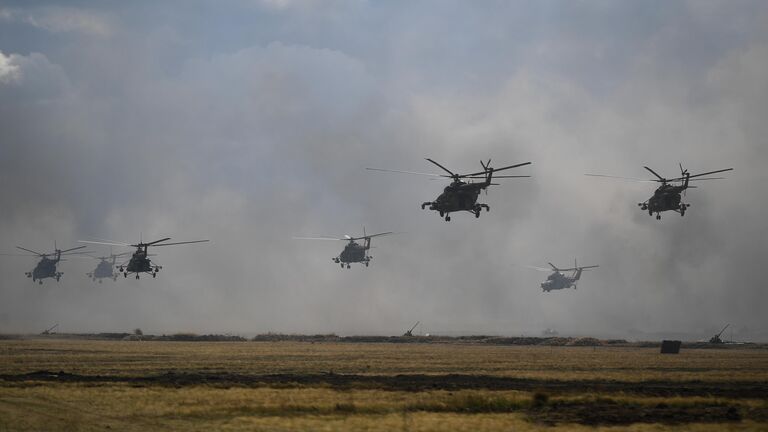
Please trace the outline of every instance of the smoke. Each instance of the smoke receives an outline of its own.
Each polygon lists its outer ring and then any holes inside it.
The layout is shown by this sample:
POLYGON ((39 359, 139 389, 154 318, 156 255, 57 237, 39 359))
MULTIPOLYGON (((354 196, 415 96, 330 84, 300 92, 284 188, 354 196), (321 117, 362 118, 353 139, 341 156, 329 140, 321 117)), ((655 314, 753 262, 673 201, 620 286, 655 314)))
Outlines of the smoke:
MULTIPOLYGON (((569 2, 344 4, 330 11, 299 2, 266 2, 178 8, 167 5, 90 5, 74 11, 100 20, 98 33, 33 25, 25 18, 41 11, 17 7, 4 15, 0 51, 0 230, 3 253, 19 245, 36 250, 75 246, 78 239, 103 238, 124 242, 170 237, 177 241, 210 238, 211 243, 155 249, 163 269, 157 277, 94 284, 84 277, 97 261, 73 258, 62 264, 63 280, 34 286, 23 274, 35 265, 31 257, 0 258, 0 321, 3 331, 37 331, 59 321, 64 331, 116 331, 141 327, 144 331, 400 333, 418 319, 431 333, 537 333, 547 327, 565 332, 623 336, 646 332, 678 332, 704 336, 727 322, 752 330, 743 337, 766 338, 760 263, 766 260, 765 136, 768 88, 763 76, 768 64, 767 8, 760 2, 669 2, 635 5, 596 3, 576 7, 569 2), (480 197, 492 208, 479 219, 458 213, 449 224, 418 206, 437 197, 445 184, 415 176, 366 172, 364 166, 432 172, 427 156, 458 172, 474 172, 489 157, 495 166, 531 161, 534 165, 516 170, 533 178, 508 180, 480 197), (586 171, 643 178, 646 164, 666 176, 677 175, 679 161, 693 173, 734 166, 727 180, 700 183, 685 196, 692 205, 685 217, 667 213, 659 223, 636 207, 653 193, 649 185, 584 177, 586 171), (371 267, 343 270, 331 262, 344 243, 291 240, 292 236, 360 234, 364 225, 368 232, 397 231, 398 235, 373 240, 371 267), (584 275, 577 291, 541 293, 538 282, 546 276, 523 266, 568 265, 574 259, 601 267, 584 275)), ((44 10, 50 22, 82 24, 69 8, 59 21, 54 8, 44 10)))

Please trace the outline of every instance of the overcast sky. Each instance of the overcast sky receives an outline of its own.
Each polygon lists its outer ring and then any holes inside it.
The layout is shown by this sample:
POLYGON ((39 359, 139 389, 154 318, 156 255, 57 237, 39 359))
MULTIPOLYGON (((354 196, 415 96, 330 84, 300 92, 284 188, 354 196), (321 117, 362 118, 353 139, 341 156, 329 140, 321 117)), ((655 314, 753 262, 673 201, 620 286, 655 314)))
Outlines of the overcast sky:
POLYGON ((165 267, 157 277, 94 284, 85 277, 97 261, 76 258, 61 263, 62 280, 37 285, 23 275, 36 264, 31 257, 0 257, 0 332, 37 332, 57 321, 65 331, 125 331, 139 326, 146 332, 282 332, 398 335, 419 319, 423 331, 537 335, 547 327, 565 333, 638 337, 644 333, 677 332, 703 337, 729 322, 745 337, 768 339, 765 269, 768 258, 768 142, 768 4, 763 1, 333 1, 247 0, 224 2, 0 2, 0 252, 12 253, 16 245, 38 250, 77 246, 77 239, 104 238, 124 242, 170 237, 179 241, 207 238, 211 243, 155 249, 157 262, 165 267), (533 178, 508 180, 480 196, 492 209, 479 218, 457 213, 449 223, 418 206, 435 198, 445 184, 422 177, 364 171, 366 166, 435 173, 428 156, 459 172, 477 171, 481 159, 492 158, 495 166, 531 161, 534 165, 514 171, 533 178), (658 222, 636 206, 650 196, 654 185, 585 177, 590 172, 645 178, 644 164, 669 177, 679 174, 678 163, 695 172, 734 167, 727 180, 703 182, 684 198, 692 205, 684 218, 669 212, 658 222), (395 231, 405 233, 374 240, 372 267, 343 270, 331 260, 345 244, 292 240, 292 236, 360 235, 363 225, 370 232, 395 231), (542 293, 538 283, 547 276, 524 266, 569 265, 574 259, 601 267, 585 275, 577 290, 542 293))

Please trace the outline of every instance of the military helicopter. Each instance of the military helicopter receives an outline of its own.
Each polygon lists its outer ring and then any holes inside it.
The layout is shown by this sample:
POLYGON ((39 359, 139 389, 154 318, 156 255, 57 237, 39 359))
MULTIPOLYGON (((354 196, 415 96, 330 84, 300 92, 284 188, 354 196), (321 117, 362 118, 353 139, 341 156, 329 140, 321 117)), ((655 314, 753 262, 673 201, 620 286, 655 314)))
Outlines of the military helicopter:
POLYGON ((576 289, 583 271, 590 269, 599 267, 598 265, 588 266, 578 266, 576 260, 574 260, 574 268, 557 268, 553 263, 548 263, 552 269, 529 266, 531 268, 541 271, 555 271, 547 277, 547 280, 541 283, 541 287, 545 293, 554 290, 558 290, 570 288, 576 289), (574 271, 570 277, 562 273, 568 271, 574 271))
POLYGON ((93 271, 85 274, 94 281, 101 283, 103 279, 110 278, 114 281, 116 281, 119 273, 114 271, 116 263, 116 259, 129 254, 128 252, 117 254, 111 254, 108 256, 95 257, 89 255, 89 257, 100 260, 96 267, 93 271))
POLYGON ((348 241, 342 252, 337 257, 331 258, 334 262, 340 264, 341 268, 351 268, 351 263, 361 263, 368 267, 372 257, 366 254, 371 247, 371 238, 393 234, 392 232, 385 232, 367 236, 363 227, 363 237, 352 237, 346 234, 343 238, 325 237, 294 237, 294 239, 305 240, 320 240, 343 241, 348 241), (356 243, 357 240, 364 240, 363 244, 356 243))
POLYGON ((141 241, 137 244, 133 244, 103 241, 92 241, 78 240, 85 243, 132 247, 137 248, 126 265, 120 265, 118 269, 127 279, 128 273, 135 273, 135 278, 140 279, 140 273, 149 273, 154 279, 162 267, 151 261, 148 257, 150 256, 147 251, 148 247, 166 246, 206 242, 210 240, 201 240, 180 242, 168 243, 162 243, 172 238, 164 238, 162 239, 146 243, 141 241))
POLYGON ((616 178, 642 182, 657 182, 662 184, 655 191, 652 197, 646 201, 637 204, 641 209, 648 212, 651 217, 656 212, 656 219, 661 220, 661 212, 668 211, 676 211, 683 217, 690 204, 683 203, 681 195, 689 188, 696 188, 696 186, 689 186, 690 181, 710 180, 723 179, 723 177, 702 177, 704 176, 733 170, 733 168, 722 169, 698 174, 692 175, 680 163, 681 176, 677 178, 667 179, 662 177, 649 167, 645 166, 643 167, 657 178, 649 180, 597 174, 586 174, 586 176, 616 178), (673 183, 680 183, 678 186, 673 183))
POLYGON ((25 248, 18 246, 15 247, 35 255, 19 254, 1 254, 12 256, 36 256, 41 258, 35 268, 29 272, 25 272, 26 277, 32 278, 33 282, 37 281, 39 284, 43 284, 43 279, 48 278, 55 278, 58 283, 64 272, 57 271, 57 264, 63 259, 60 257, 67 255, 81 254, 86 252, 71 252, 73 251, 85 248, 87 246, 81 246, 65 250, 59 250, 55 244, 54 252, 48 253, 41 253, 25 248))
POLYGON ((422 173, 376 168, 365 168, 368 170, 400 173, 450 178, 454 179, 434 201, 422 203, 421 208, 424 209, 428 206, 430 210, 435 210, 447 221, 451 221, 450 212, 466 211, 474 214, 478 219, 482 209, 491 210, 487 204, 476 203, 481 190, 485 190, 489 185, 499 185, 491 182, 495 178, 520 178, 531 177, 527 175, 504 175, 493 177, 494 172, 505 170, 532 164, 527 162, 500 168, 491 168, 489 159, 487 163, 480 161, 484 171, 467 174, 456 174, 430 158, 425 159, 445 171, 449 175, 441 174, 422 173), (462 179, 483 179, 483 181, 475 183, 462 181, 462 179))

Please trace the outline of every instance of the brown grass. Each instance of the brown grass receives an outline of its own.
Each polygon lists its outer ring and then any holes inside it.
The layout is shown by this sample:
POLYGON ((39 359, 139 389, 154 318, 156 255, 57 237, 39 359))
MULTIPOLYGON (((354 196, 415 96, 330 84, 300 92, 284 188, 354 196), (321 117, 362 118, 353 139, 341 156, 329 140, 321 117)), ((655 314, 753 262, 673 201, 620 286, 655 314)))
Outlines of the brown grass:
MULTIPOLYGON (((538 430, 551 427, 557 430, 595 430, 584 418, 597 410, 614 411, 596 419, 597 430, 686 430, 709 431, 732 430, 768 430, 768 402, 764 399, 733 399, 704 396, 649 397, 622 393, 557 394, 482 389, 453 391, 424 389, 408 391, 353 388, 342 390, 321 385, 293 385, 281 387, 192 385, 179 387, 131 382, 46 382, 24 379, 17 381, 0 381, 0 431, 67 430, 372 430, 430 431, 435 430, 538 430), (671 415, 672 421, 642 417, 649 413, 671 415), (730 409, 741 417, 741 421, 718 417, 730 409), (707 419, 691 418, 695 413, 713 414, 707 419), (631 424, 620 423, 631 415, 631 424)), ((136 376, 158 375, 170 371, 178 373, 299 374, 346 373, 362 375, 429 374, 466 374, 561 380, 587 379, 638 383, 645 380, 667 380, 673 382, 697 380, 714 383, 767 383, 768 354, 762 350, 687 350, 678 356, 660 356, 655 349, 628 348, 480 346, 476 345, 353 344, 276 342, 215 343, 82 341, 70 340, 0 340, 0 374, 14 375, 43 370, 89 375, 136 376)))

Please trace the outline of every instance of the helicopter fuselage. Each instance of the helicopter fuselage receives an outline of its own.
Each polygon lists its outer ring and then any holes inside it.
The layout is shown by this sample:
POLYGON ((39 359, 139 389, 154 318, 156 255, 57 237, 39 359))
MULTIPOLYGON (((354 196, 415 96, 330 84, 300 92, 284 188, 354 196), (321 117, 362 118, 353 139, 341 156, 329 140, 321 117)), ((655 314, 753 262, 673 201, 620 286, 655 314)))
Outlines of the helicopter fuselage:
POLYGON ((370 239, 367 239, 364 244, 360 244, 354 241, 349 241, 345 247, 339 255, 332 260, 341 265, 342 269, 344 267, 350 268, 350 263, 362 263, 367 267, 372 257, 368 256, 367 252, 370 248, 370 239))
POLYGON ((543 291, 548 292, 554 290, 560 290, 575 287, 575 283, 578 279, 576 276, 572 277, 565 276, 565 275, 559 272, 551 273, 547 278, 547 280, 541 283, 541 287, 543 291))
POLYGON ((642 210, 648 211, 649 215, 656 214, 657 219, 661 219, 660 212, 673 211, 679 212, 683 216, 689 204, 682 203, 682 192, 687 189, 687 185, 675 186, 667 184, 663 184, 655 191, 653 196, 649 198, 646 202, 638 204, 642 210))
POLYGON ((443 218, 444 215, 446 221, 450 221, 450 212, 467 211, 474 213, 479 218, 480 212, 484 207, 488 212, 489 208, 487 204, 478 204, 477 201, 481 191, 490 186, 490 181, 475 183, 467 183, 460 181, 455 181, 448 186, 444 190, 433 202, 426 202, 422 204, 422 209, 429 207, 430 210, 438 211, 443 218))
POLYGON ((27 272, 25 276, 32 278, 33 281, 38 281, 42 284, 42 279, 49 278, 54 278, 58 281, 63 274, 63 273, 57 271, 57 264, 60 260, 59 256, 53 259, 48 258, 47 256, 43 256, 36 266, 31 272, 27 272))
POLYGON ((97 265, 93 272, 86 274, 93 279, 92 280, 101 282, 101 279, 110 278, 116 281, 117 275, 114 271, 114 263, 104 259, 102 259, 97 265))
POLYGON ((148 257, 146 247, 139 247, 133 254, 127 265, 124 267, 120 266, 119 270, 123 273, 126 278, 129 273, 136 273, 136 279, 139 279, 139 273, 146 273, 151 274, 154 278, 161 267, 157 265, 153 265, 151 261, 148 257))

